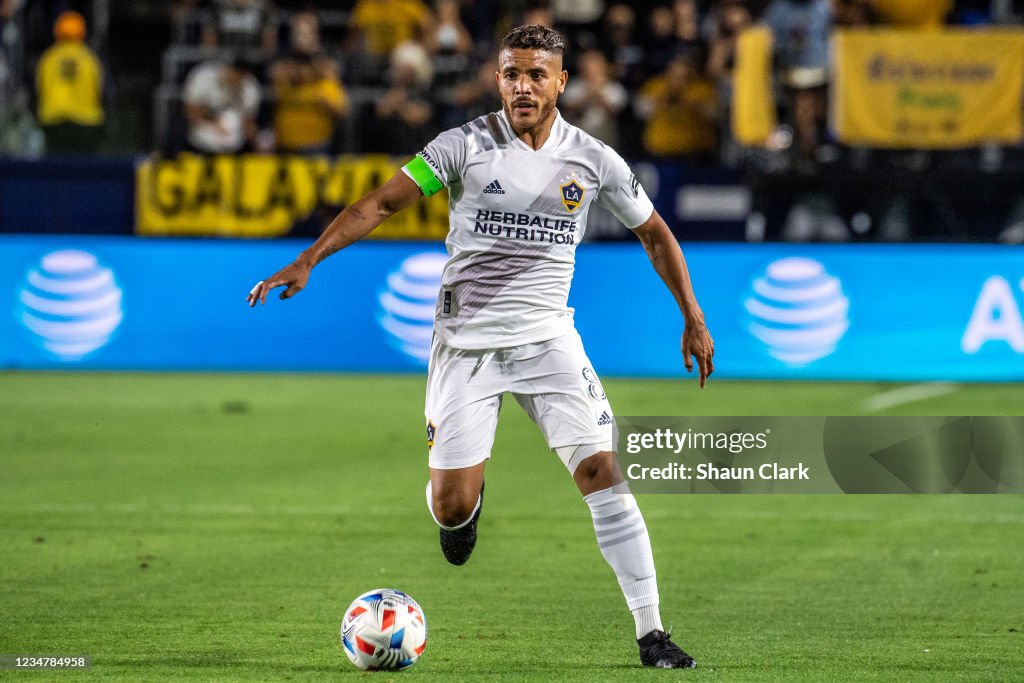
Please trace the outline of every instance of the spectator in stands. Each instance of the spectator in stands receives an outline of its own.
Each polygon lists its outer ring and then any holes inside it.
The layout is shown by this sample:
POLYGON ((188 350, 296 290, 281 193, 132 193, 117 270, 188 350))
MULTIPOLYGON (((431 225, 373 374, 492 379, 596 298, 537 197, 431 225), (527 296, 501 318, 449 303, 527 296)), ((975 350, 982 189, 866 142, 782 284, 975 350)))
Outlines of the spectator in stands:
POLYGON ((277 50, 277 20, 275 8, 271 0, 214 0, 212 16, 203 26, 201 36, 201 44, 206 47, 225 47, 237 50, 257 49, 270 56, 277 50))
POLYGON ((539 25, 554 28, 556 23, 556 16, 549 0, 533 0, 523 12, 518 25, 539 25))
POLYGON ((597 47, 597 37, 593 31, 597 27, 596 23, 600 18, 603 12, 597 12, 594 23, 580 24, 581 19, 588 15, 593 15, 596 8, 603 7, 605 0, 582 0, 578 2, 571 0, 511 0, 503 3, 507 9, 501 24, 515 26, 538 25, 558 30, 567 40, 569 46, 567 67, 571 72, 575 67, 575 56, 585 50, 597 47))
POLYGON ((102 103, 103 68, 95 53, 85 44, 86 22, 80 13, 67 11, 59 15, 54 25, 55 44, 44 52, 37 66, 36 77, 38 104, 38 119, 45 132, 47 151, 53 153, 92 154, 99 152, 103 136, 104 111, 102 103))
POLYGON ((628 103, 628 94, 623 85, 611 77, 609 64, 603 53, 595 49, 583 53, 579 58, 576 77, 570 80, 560 101, 565 117, 588 133, 612 147, 619 147, 618 117, 628 103))
MULTIPOLYGON (((19 24, 21 23, 20 10, 22 4, 21 0, 0 0, 0 103, 10 101, 20 89, 20 82, 22 78, 22 62, 23 52, 21 30, 19 24)), ((0 116, 4 113, 0 108, 0 116)))
POLYGON ((826 89, 829 77, 828 70, 829 48, 828 44, 832 18, 830 0, 774 0, 765 12, 764 21, 771 29, 774 37, 776 61, 780 75, 780 81, 788 91, 792 125, 797 145, 800 163, 812 163, 819 143, 819 129, 824 123, 826 108, 826 89))
POLYGON ((279 151, 292 153, 325 154, 330 152, 336 121, 347 113, 348 107, 344 90, 337 76, 334 64, 322 55, 313 56, 303 52, 296 52, 275 64, 272 69, 272 79, 276 103, 274 118, 275 147, 279 151))
POLYGON ((605 17, 601 39, 601 47, 609 57, 613 66, 613 76, 629 89, 636 89, 642 84, 644 73, 645 51, 636 36, 636 12, 630 5, 623 3, 616 3, 609 8, 605 17))
POLYGON ((473 41, 468 31, 461 21, 458 0, 438 0, 435 7, 436 17, 425 32, 424 44, 433 57, 436 85, 442 87, 454 85, 471 64, 469 57, 473 50, 473 41))
POLYGON ((34 158, 42 156, 45 149, 45 137, 31 110, 30 95, 24 86, 24 43, 21 29, 23 0, 0 0, 0 156, 7 155, 34 158))
POLYGON ((388 68, 391 53, 402 43, 421 38, 430 21, 431 15, 430 9, 420 0, 358 0, 350 17, 350 42, 355 50, 355 69, 363 81, 375 80, 381 77, 388 68))
POLYGON ((313 10, 306 10, 293 13, 289 20, 289 28, 288 41, 290 50, 294 54, 300 54, 314 57, 323 54, 318 14, 313 10))
POLYGON ((904 28, 927 29, 934 29, 943 27, 945 18, 953 8, 953 0, 871 0, 872 7, 877 13, 883 23, 904 28))
POLYGON ((741 0, 724 0, 716 7, 713 33, 709 42, 709 52, 706 70, 718 87, 720 99, 725 102, 730 101, 732 92, 732 74, 735 62, 737 37, 752 24, 752 18, 749 10, 741 0))
POLYGON ((237 57, 226 63, 215 61, 204 62, 194 67, 187 77, 184 88, 184 100, 185 114, 189 125, 188 140, 193 150, 202 153, 237 153, 254 143, 257 131, 256 119, 259 109, 261 96, 259 84, 246 63, 237 57))
POLYGON ((697 4, 695 0, 674 0, 671 7, 674 20, 675 38, 677 47, 692 51, 696 54, 700 54, 705 48, 700 32, 700 25, 697 4))
POLYGON ((600 20, 605 10, 605 0, 551 0, 551 6, 555 20, 559 25, 572 27, 589 25, 600 20))
POLYGON ((456 84, 452 91, 450 106, 444 110, 441 125, 444 129, 456 127, 467 121, 501 109, 502 103, 495 82, 497 55, 493 54, 477 67, 472 78, 456 84))
POLYGON ((645 70, 648 75, 660 73, 678 51, 676 43, 675 17, 671 8, 664 6, 658 6, 653 9, 648 17, 649 27, 645 49, 647 56, 645 70))
POLYGON ((711 22, 712 32, 709 42, 709 49, 706 71, 715 86, 720 107, 719 114, 719 145, 721 149, 721 158, 731 163, 737 163, 739 152, 739 148, 732 133, 731 118, 733 94, 733 73, 735 65, 738 36, 752 24, 752 17, 748 8, 741 0, 724 0, 716 8, 711 22))
POLYGON ((331 151, 337 119, 348 113, 347 98, 339 77, 337 63, 325 53, 322 46, 319 17, 315 9, 306 9, 291 13, 286 41, 289 51, 275 61, 269 71, 275 102, 273 127, 274 147, 279 151, 293 153, 312 153, 325 154, 331 151))
POLYGON ((467 55, 473 50, 473 44, 470 34, 460 19, 459 6, 457 0, 439 0, 436 4, 436 16, 434 20, 426 31, 424 42, 429 51, 434 55, 467 55))
POLYGON ((392 53, 389 74, 389 91, 375 103, 376 125, 376 138, 385 147, 382 151, 397 154, 411 153, 430 140, 433 107, 430 96, 430 86, 433 75, 427 50, 419 43, 411 40, 399 45, 392 53))
POLYGON ((657 157, 678 158, 696 161, 705 159, 716 146, 716 100, 713 86, 701 75, 698 56, 684 53, 670 60, 663 74, 650 79, 640 91, 636 106, 640 117, 647 122, 644 137, 644 144, 646 151, 657 157))

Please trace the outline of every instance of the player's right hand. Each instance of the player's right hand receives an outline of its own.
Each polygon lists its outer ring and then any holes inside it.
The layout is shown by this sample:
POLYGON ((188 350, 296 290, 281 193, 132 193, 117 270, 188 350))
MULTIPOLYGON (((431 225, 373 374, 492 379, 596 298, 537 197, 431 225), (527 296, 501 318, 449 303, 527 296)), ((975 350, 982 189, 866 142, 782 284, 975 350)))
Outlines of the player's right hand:
POLYGON ((268 293, 275 288, 283 286, 287 288, 281 293, 279 298, 283 300, 290 298, 302 290, 307 283, 311 269, 310 267, 296 261, 276 273, 268 279, 259 281, 248 294, 246 300, 251 308, 257 303, 264 304, 268 293))

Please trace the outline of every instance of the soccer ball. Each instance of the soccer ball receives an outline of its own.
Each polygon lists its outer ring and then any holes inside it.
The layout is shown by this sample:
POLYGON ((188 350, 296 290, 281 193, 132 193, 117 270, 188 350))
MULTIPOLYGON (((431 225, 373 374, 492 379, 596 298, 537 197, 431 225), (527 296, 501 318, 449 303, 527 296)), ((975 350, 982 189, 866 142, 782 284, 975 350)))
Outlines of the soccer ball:
POLYGON ((355 666, 363 670, 400 670, 412 666, 418 659, 426 647, 427 625, 423 611, 413 598, 395 589, 376 589, 359 596, 349 605, 341 624, 341 639, 346 654, 355 666))

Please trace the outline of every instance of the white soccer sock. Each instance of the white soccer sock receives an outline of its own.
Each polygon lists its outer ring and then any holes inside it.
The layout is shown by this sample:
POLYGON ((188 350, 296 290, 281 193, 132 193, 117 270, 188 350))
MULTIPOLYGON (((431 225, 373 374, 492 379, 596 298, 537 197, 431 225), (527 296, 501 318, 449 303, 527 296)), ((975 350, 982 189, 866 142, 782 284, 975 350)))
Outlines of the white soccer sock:
POLYGON ((632 611, 635 622, 636 637, 638 640, 649 633, 655 630, 664 630, 660 616, 659 606, 656 604, 638 608, 632 611))
POLYGON ((433 509, 432 502, 432 482, 428 480, 425 491, 426 495, 426 503, 431 516, 437 525, 447 531, 454 531, 465 526, 471 521, 477 510, 480 506, 482 501, 482 497, 478 497, 477 503, 467 519, 456 526, 447 526, 441 523, 437 518, 433 509))
POLYGON ((599 547, 604 557, 615 573, 635 622, 636 638, 640 638, 653 630, 663 630, 658 607, 659 600, 653 556, 646 525, 633 495, 614 493, 612 487, 586 495, 584 499, 590 508, 599 547))

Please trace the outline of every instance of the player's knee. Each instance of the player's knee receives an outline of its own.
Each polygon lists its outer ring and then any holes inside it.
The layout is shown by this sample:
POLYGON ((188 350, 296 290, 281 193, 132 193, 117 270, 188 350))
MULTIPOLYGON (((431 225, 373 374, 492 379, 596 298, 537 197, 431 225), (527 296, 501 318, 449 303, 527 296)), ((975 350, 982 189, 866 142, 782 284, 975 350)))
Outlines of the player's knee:
POLYGON ((451 491, 444 493, 434 493, 432 500, 432 506, 435 518, 441 524, 447 526, 456 526, 468 520, 475 510, 477 498, 470 499, 461 495, 456 491, 451 491))
POLYGON ((581 491, 585 495, 595 491, 610 487, 622 481, 622 479, 614 453, 610 451, 603 451, 594 454, 581 461, 574 472, 573 477, 581 491))
POLYGON ((609 473, 613 467, 614 461, 614 454, 605 450, 594 454, 588 457, 579 463, 576 472, 579 478, 589 481, 600 477, 609 473))

